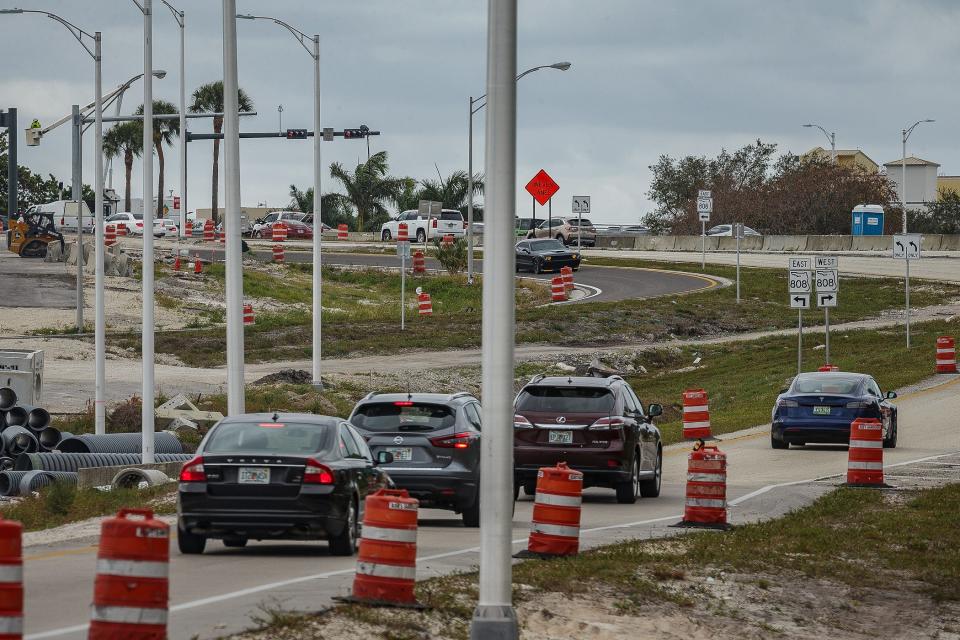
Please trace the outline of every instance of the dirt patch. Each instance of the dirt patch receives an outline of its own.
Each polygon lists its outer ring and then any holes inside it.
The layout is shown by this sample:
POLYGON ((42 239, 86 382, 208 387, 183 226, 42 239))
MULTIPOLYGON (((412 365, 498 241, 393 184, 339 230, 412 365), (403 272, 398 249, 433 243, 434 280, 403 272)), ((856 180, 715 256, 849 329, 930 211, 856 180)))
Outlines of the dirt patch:
POLYGON ((263 377, 251 383, 257 385, 284 383, 291 384, 310 384, 312 381, 312 376, 308 371, 297 369, 284 369, 280 371, 263 377))

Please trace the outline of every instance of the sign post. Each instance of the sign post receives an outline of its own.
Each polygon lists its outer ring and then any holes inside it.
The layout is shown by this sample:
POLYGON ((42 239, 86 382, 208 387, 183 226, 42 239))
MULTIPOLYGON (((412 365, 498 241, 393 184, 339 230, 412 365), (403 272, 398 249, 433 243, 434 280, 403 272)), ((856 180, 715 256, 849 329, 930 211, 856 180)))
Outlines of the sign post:
MULTIPOLYGON (((440 219, 442 211, 442 203, 436 201, 418 200, 418 213, 422 216, 426 215, 427 223, 424 232, 424 252, 426 253, 427 246, 429 239, 429 234, 431 227, 432 219, 434 215, 440 219)), ((406 254, 409 258, 409 249, 406 254)))
POLYGON ((712 212, 713 205, 712 192, 709 190, 698 190, 697 208, 699 220, 701 221, 702 258, 701 263, 701 268, 705 269, 705 223, 710 220, 710 215, 712 212))
POLYGON ((732 232, 736 239, 736 301, 738 305, 741 299, 740 292, 740 241, 743 236, 743 229, 744 225, 741 223, 734 223, 732 226, 732 232))
POLYGON ((829 308, 837 306, 839 289, 838 264, 838 258, 834 256, 824 257, 819 255, 815 260, 815 284, 818 306, 824 309, 825 325, 825 363, 830 365, 830 337, 829 308))
POLYGON ((802 316, 803 310, 810 308, 810 294, 812 290, 811 273, 813 266, 813 260, 807 256, 803 258, 789 258, 788 291, 790 307, 798 309, 798 327, 797 368, 798 376, 802 371, 802 331, 803 327, 802 316))
POLYGON ((406 260, 410 255, 410 241, 397 241, 397 253, 400 258, 401 270, 401 298, 400 302, 401 312, 401 330, 405 330, 405 292, 406 260))
MULTIPOLYGON (((533 196, 533 214, 534 222, 536 219, 536 204, 538 203, 542 206, 550 202, 553 196, 559 190, 559 186, 545 170, 541 169, 527 184, 524 188, 533 196)), ((548 237, 552 237, 551 224, 552 220, 548 219, 548 224, 547 229, 548 237)), ((548 216, 552 217, 552 207, 548 212, 548 216)), ((536 237, 536 232, 534 229, 534 237, 536 237)))
POLYGON ((581 240, 582 214, 590 214, 590 196, 573 196, 572 201, 572 213, 577 214, 578 223, 577 246, 579 250, 581 246, 581 240))
POLYGON ((914 259, 921 259, 921 254, 922 236, 919 234, 900 234, 893 237, 893 257, 896 259, 903 259, 905 262, 905 312, 906 346, 909 350, 911 346, 910 323, 910 261, 914 259))

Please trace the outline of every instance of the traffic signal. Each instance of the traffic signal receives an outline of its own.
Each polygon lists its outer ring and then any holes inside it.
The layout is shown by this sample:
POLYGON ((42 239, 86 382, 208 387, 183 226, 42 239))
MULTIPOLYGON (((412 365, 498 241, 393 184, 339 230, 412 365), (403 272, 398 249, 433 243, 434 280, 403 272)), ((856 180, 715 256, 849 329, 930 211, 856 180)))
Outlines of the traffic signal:
POLYGON ((301 139, 307 139, 308 135, 307 129, 286 129, 286 137, 288 140, 301 139))
POLYGON ((361 129, 344 129, 343 136, 346 139, 359 139, 365 137, 366 132, 361 129))

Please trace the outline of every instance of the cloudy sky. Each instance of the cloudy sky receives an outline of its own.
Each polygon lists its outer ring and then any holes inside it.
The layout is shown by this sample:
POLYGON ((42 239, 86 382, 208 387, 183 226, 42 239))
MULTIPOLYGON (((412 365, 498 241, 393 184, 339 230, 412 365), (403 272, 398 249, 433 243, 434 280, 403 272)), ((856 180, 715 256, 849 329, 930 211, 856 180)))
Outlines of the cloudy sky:
MULTIPOLYGON (((652 207, 647 197, 649 168, 659 155, 712 154, 760 139, 798 153, 827 142, 820 132, 799 126, 810 121, 836 131, 839 148, 860 148, 880 164, 900 157, 900 129, 924 117, 938 120, 913 132, 907 153, 940 162, 942 174, 960 174, 958 102, 955 61, 960 59, 960 40, 956 36, 960 4, 951 0, 809 0, 801 3, 772 0, 677 1, 651 0, 520 0, 519 69, 566 60, 574 64, 568 72, 544 70, 522 79, 518 93, 518 212, 528 214, 531 203, 522 186, 543 166, 561 186, 554 213, 569 211, 570 195, 591 194, 595 221, 634 222, 652 207)), ((384 134, 372 140, 372 151, 388 150, 392 174, 423 178, 467 168, 467 96, 485 93, 486 3, 479 0, 270 0, 238 0, 238 11, 274 15, 322 38, 323 124, 339 129, 366 124, 384 134)), ((37 117, 45 124, 69 112, 71 104, 92 101, 93 63, 61 26, 39 16, 0 15, 0 107, 19 107, 22 122, 37 117)), ((312 61, 287 32, 268 22, 238 22, 240 84, 252 97, 259 115, 241 121, 244 131, 276 131, 279 105, 283 105, 283 128, 312 127, 312 61)), ((104 32, 104 91, 142 71, 142 17, 130 0, 10 0, 10 5, 53 11, 89 30, 104 32)), ((243 205, 284 206, 291 182, 306 188, 312 180, 312 144, 306 141, 249 140, 240 147, 243 205)), ((176 0, 187 13, 187 90, 222 76, 221 3, 216 0, 176 0)), ((155 96, 178 102, 178 32, 170 13, 156 0, 154 66, 170 73, 154 85, 155 96)), ((70 136, 62 127, 35 148, 20 147, 20 161, 34 170, 69 178, 70 136)), ((189 208, 211 206, 211 142, 190 144, 189 208)), ((323 161, 354 166, 367 152, 363 142, 339 140, 323 144, 323 161)), ((167 152, 166 184, 179 194, 178 151, 167 152)), ((483 165, 483 117, 477 116, 475 168, 483 165)), ((128 92, 123 105, 128 113, 143 101, 140 83, 128 92)), ((91 139, 86 140, 84 181, 93 183, 91 139)), ((193 121, 191 131, 210 131, 210 123, 193 121)), ((114 187, 122 193, 122 169, 115 174, 114 187)), ((134 173, 134 195, 141 193, 139 170, 134 173)))

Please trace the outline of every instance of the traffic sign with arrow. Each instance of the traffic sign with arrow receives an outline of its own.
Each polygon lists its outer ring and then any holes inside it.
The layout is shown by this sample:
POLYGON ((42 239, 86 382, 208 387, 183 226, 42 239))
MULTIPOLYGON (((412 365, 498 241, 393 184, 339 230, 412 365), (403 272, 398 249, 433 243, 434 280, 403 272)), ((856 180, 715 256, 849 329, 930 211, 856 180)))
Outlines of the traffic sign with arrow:
POLYGON ((817 297, 818 307, 837 307, 837 293, 818 293, 817 297))
POLYGON ((893 236, 893 257, 897 259, 913 260, 921 258, 922 235, 918 234, 899 234, 893 236))
POLYGON ((790 295, 790 304, 791 308, 801 309, 808 309, 810 306, 810 293, 805 293, 803 294, 794 294, 790 295))

